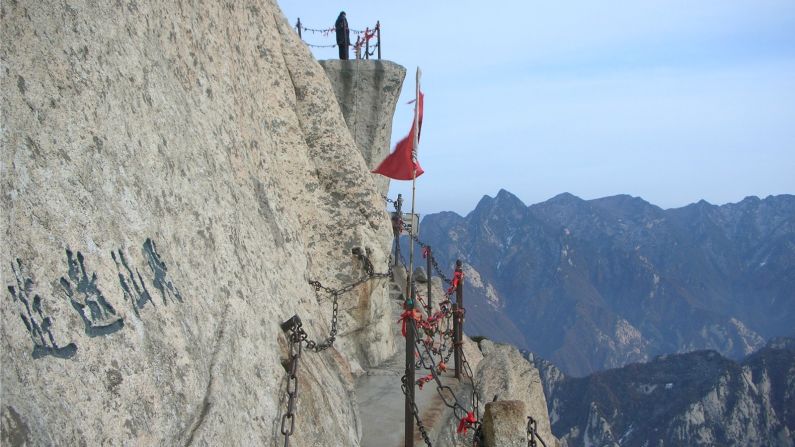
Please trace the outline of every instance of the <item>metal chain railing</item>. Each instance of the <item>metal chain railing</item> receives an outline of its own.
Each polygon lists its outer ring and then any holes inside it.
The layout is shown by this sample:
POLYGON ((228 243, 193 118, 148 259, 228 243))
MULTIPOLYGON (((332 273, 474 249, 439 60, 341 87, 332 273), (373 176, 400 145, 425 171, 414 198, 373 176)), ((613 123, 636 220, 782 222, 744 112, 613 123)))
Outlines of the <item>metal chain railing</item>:
MULTIPOLYGON (((452 281, 442 270, 432 252, 429 254, 432 267, 436 273, 442 280, 446 284, 451 285, 452 281)), ((420 240, 418 236, 411 232, 408 232, 409 237, 418 245, 422 248, 425 254, 429 246, 429 245, 420 240)), ((390 198, 382 194, 382 198, 388 203, 397 206, 397 201, 390 198)), ((403 230, 404 226, 402 216, 398 216, 400 229, 403 230)), ((405 260, 401 259, 401 260, 405 266, 405 260)), ((430 272, 428 272, 429 276, 430 272)))
MULTIPOLYGON (((447 283, 448 285, 452 284, 452 280, 446 276, 438 264, 435 258, 432 253, 430 254, 431 260, 431 264, 433 268, 437 275, 441 278, 443 282, 447 283)), ((415 234, 409 233, 410 238, 422 248, 424 249, 428 248, 428 244, 427 244, 422 241, 415 234)))
POLYGON ((541 442, 543 447, 548 447, 537 431, 537 423, 535 419, 528 415, 527 432, 527 447, 537 447, 536 439, 541 442))
POLYGON ((302 340, 300 335, 302 332, 300 320, 296 315, 282 325, 282 330, 289 330, 290 355, 288 371, 287 389, 288 403, 287 410, 282 417, 281 426, 281 432, 285 437, 284 447, 289 447, 289 440, 295 429, 295 415, 296 403, 298 395, 298 367, 302 352, 302 340))
MULTIPOLYGON (((437 372, 437 366, 431 354, 427 352, 427 349, 418 339, 415 344, 416 346, 417 352, 421 352, 421 349, 425 349, 427 356, 420 356, 421 361, 423 368, 430 371, 437 386, 437 392, 445 405, 449 408, 452 409, 456 418, 461 419, 465 417, 468 411, 458 400, 457 397, 450 387, 442 384, 441 380, 437 372), (452 400, 445 398, 442 390, 448 391, 452 400), (430 362, 430 366, 425 362, 426 358, 430 362)), ((416 330, 416 325, 414 320, 410 320, 409 324, 415 325, 415 332, 416 330)))
MULTIPOLYGON (((364 30, 348 29, 349 32, 357 36, 357 40, 355 44, 348 43, 348 46, 355 49, 357 60, 361 58, 360 50, 364 49, 365 53, 364 59, 369 59, 370 56, 377 54, 378 59, 381 59, 381 24, 378 20, 373 28, 367 28, 364 30), (370 40, 376 41, 371 47, 370 40)), ((299 38, 303 40, 303 33, 308 32, 315 34, 319 34, 325 38, 337 32, 336 26, 322 29, 312 28, 307 27, 302 24, 300 18, 298 18, 295 27, 299 38)), ((337 47, 337 44, 330 44, 326 45, 312 44, 304 42, 310 47, 317 48, 330 48, 337 47)))
POLYGON ((375 273, 373 264, 363 251, 356 247, 351 252, 358 257, 364 266, 365 276, 354 282, 343 287, 336 289, 324 285, 319 281, 310 279, 309 283, 314 289, 316 294, 322 291, 332 296, 332 308, 331 325, 329 334, 322 342, 309 339, 299 316, 295 315, 281 324, 281 330, 289 332, 288 339, 290 346, 290 356, 287 371, 288 375, 287 390, 287 410, 282 417, 281 432, 285 437, 285 447, 289 447, 289 440, 295 429, 295 415, 298 393, 298 366, 302 353, 303 346, 314 352, 321 352, 333 346, 338 332, 338 301, 340 296, 373 279, 380 278, 392 278, 392 261, 390 256, 387 272, 375 273))
POLYGON ((372 279, 383 278, 390 278, 392 275, 392 266, 391 257, 388 263, 388 271, 381 273, 375 273, 373 265, 367 256, 358 248, 354 248, 352 252, 361 260, 365 268, 365 276, 354 282, 337 290, 323 285, 320 281, 310 280, 309 284, 314 288, 316 293, 322 291, 328 293, 332 298, 332 310, 331 327, 329 335, 326 339, 320 342, 309 340, 306 333, 302 332, 301 337, 306 344, 308 349, 318 352, 322 351, 331 347, 335 341, 338 331, 337 327, 338 305, 339 296, 352 290, 372 279))
MULTIPOLYGON (((471 366, 463 356, 462 370, 472 385, 472 410, 470 411, 463 405, 450 387, 441 382, 439 375, 444 370, 456 347, 454 342, 448 347, 448 341, 452 338, 451 317, 463 318, 463 310, 452 312, 450 298, 458 282, 450 279, 441 270, 428 245, 423 242, 411 231, 406 231, 411 240, 423 249, 423 255, 428 257, 433 269, 443 281, 452 286, 445 292, 445 300, 440 303, 440 311, 432 315, 430 311, 427 319, 418 321, 407 315, 403 323, 412 325, 416 334, 421 328, 427 337, 416 337, 414 349, 417 354, 416 367, 431 371, 428 375, 415 381, 420 388, 428 381, 434 380, 438 394, 445 406, 453 410, 454 417, 460 420, 460 427, 474 428, 473 443, 478 445, 482 437, 482 431, 480 419, 480 400, 475 385, 471 366), (441 338, 437 348, 433 339, 437 335, 441 338), (436 364, 435 356, 439 356, 440 362, 436 364), (442 328, 443 321, 448 327, 442 328), (446 356, 443 354, 447 348, 446 356)), ((411 274, 411 282, 408 286, 418 301, 424 304, 422 296, 416 293, 417 287, 415 277, 411 274)), ((408 276, 410 272, 402 253, 398 249, 398 257, 408 276)), ((400 206, 400 199, 394 200, 382 196, 387 203, 394 205, 397 210, 400 206)), ((397 231, 403 231, 405 227, 401 216, 397 216, 397 231)), ((429 281, 432 273, 428 271, 429 281)), ((456 278, 460 280, 458 273, 456 278)))
POLYGON ((409 400, 414 418, 417 424, 417 428, 427 446, 432 447, 432 444, 428 434, 420 417, 418 408, 415 401, 413 400, 408 392, 407 383, 407 378, 404 374, 401 379, 401 389, 405 397, 409 400))

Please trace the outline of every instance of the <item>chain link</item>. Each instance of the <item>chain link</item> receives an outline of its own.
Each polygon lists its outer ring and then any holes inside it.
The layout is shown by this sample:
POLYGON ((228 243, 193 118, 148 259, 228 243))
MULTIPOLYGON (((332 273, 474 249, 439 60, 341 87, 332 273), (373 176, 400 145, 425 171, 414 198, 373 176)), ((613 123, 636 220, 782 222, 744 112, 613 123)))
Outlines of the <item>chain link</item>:
MULTIPOLYGON (((431 263, 432 267, 436 273, 443 281, 449 285, 452 285, 452 280, 444 274, 433 255, 432 249, 430 253, 431 263)), ((429 247, 429 245, 423 242, 413 233, 409 233, 410 238, 422 248, 424 249, 429 247)))
MULTIPOLYGON (((434 355, 438 355, 441 361, 446 365, 455 351, 456 344, 451 342, 448 348, 448 341, 452 339, 451 317, 463 319, 463 311, 455 313, 450 309, 449 292, 440 306, 442 317, 446 323, 446 329, 442 330, 441 321, 437 319, 432 323, 423 325, 427 338, 416 337, 414 349, 418 356, 415 366, 429 371, 436 384, 437 393, 445 406, 453 410, 453 416, 461 420, 467 416, 468 412, 458 399, 450 386, 444 385, 441 381, 434 355), (433 337, 438 334, 441 338, 438 349, 434 346, 433 337), (448 353, 443 355, 446 348, 448 353)), ((480 421, 480 398, 475 386, 472 370, 462 351, 463 361, 462 365, 465 376, 469 378, 472 388, 472 406, 476 421, 471 426, 475 429, 473 435, 473 445, 482 445, 482 425, 480 421)), ((412 232, 408 232, 410 239, 421 247, 430 258, 430 262, 434 271, 445 283, 452 285, 453 281, 443 273, 434 256, 432 250, 425 250, 430 247, 423 242, 412 232)), ((415 277, 411 275, 402 253, 397 250, 399 260, 407 275, 411 277, 410 290, 417 290, 415 277)), ((430 445, 418 416, 418 411, 415 404, 412 400, 410 403, 421 432, 426 440, 426 444, 430 445)), ((396 201, 382 195, 387 203, 394 204, 396 211, 400 212, 401 203, 400 196, 396 201)), ((413 325, 415 334, 419 334, 417 323, 414 319, 407 319, 407 324, 413 325)), ((403 375, 401 387, 408 400, 406 377, 403 375)), ((398 216, 398 229, 402 231, 404 227, 402 217, 398 216)), ((428 279, 430 282, 431 272, 428 272, 428 279)), ((422 301, 421 296, 417 295, 417 300, 422 301)), ((425 383, 421 378, 417 383, 425 383)))
POLYGON ((290 354, 288 370, 287 393, 288 402, 286 411, 282 417, 281 424, 281 432, 285 437, 284 447, 289 447, 289 440, 295 429, 295 413, 298 395, 298 368, 304 344, 309 351, 320 352, 332 347, 338 332, 338 303, 340 295, 348 292, 363 284, 371 279, 392 277, 392 261, 390 256, 388 272, 375 274, 373 265, 367 256, 359 249, 354 249, 353 253, 363 262, 366 276, 353 283, 339 289, 335 289, 325 286, 319 281, 308 281, 316 293, 323 291, 332 296, 332 308, 331 327, 328 337, 319 342, 308 339, 308 335, 304 329, 301 319, 296 315, 281 324, 282 331, 289 331, 290 354))
POLYGON ((423 424, 419 415, 419 411, 417 406, 415 402, 408 393, 407 377, 404 374, 401 379, 401 389, 407 400, 409 400, 415 420, 417 424, 417 428, 427 446, 432 447, 431 441, 423 424))
POLYGON ((536 440, 540 441, 543 447, 548 447, 537 431, 537 423, 535 419, 528 415, 527 432, 527 437, 528 441, 527 443, 527 447, 537 447, 536 440))
POLYGON ((351 291, 372 279, 381 278, 392 278, 392 261, 391 256, 389 259, 387 272, 381 273, 375 273, 373 265, 367 256, 363 253, 361 249, 356 248, 353 252, 364 264, 366 275, 357 281, 344 287, 338 289, 334 289, 323 285, 320 281, 314 281, 310 280, 309 284, 314 288, 316 293, 322 291, 332 296, 332 308, 331 327, 329 335, 324 341, 316 341, 308 339, 308 335, 301 329, 301 334, 302 340, 306 343, 307 348, 315 352, 320 352, 331 347, 336 339, 338 331, 338 302, 340 295, 351 291))
POLYGON ((284 324, 289 325, 290 336, 289 334, 290 352, 289 367, 288 371, 287 392, 288 401, 287 410, 282 417, 281 426, 281 432, 285 437, 284 447, 289 447, 289 440, 295 429, 295 413, 299 387, 298 380, 298 368, 300 359, 302 354, 301 323, 300 319, 296 315, 284 324))

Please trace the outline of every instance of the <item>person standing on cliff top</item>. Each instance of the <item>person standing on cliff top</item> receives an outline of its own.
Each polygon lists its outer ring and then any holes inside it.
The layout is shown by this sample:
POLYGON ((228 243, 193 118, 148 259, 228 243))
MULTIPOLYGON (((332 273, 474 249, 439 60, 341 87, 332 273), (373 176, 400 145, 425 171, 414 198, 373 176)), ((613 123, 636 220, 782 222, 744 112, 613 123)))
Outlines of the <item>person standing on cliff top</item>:
POLYGON ((336 40, 339 51, 339 58, 342 60, 349 60, 349 50, 350 40, 348 23, 346 18, 346 14, 343 10, 339 15, 335 23, 336 36, 336 40))

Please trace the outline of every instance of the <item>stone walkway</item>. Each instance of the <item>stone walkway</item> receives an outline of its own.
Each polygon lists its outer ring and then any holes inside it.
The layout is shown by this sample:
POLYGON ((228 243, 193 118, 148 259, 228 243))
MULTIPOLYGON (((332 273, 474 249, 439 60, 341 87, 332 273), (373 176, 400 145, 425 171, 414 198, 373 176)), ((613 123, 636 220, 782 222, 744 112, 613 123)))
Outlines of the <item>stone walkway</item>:
MULTIPOLYGON (((396 354, 385 363, 369 370, 357 380, 356 393, 362 424, 362 447, 404 447, 404 406, 405 398, 401 390, 401 380, 405 367, 405 345, 398 322, 402 309, 403 296, 399 287, 392 282, 390 293, 392 309, 393 332, 399 345, 396 354)), ((427 430, 432 441, 436 441, 443 424, 450 418, 450 413, 437 392, 435 383, 429 382, 423 390, 415 389, 415 398, 421 413, 421 419, 427 430)), ((442 383, 449 386, 456 393, 464 387, 448 372, 442 378, 442 383)), ((423 446, 424 442, 417 431, 415 422, 415 446, 423 446)), ((430 372, 426 370, 417 370, 416 377, 422 377, 430 372)), ((396 280, 401 281, 400 276, 396 275, 396 280)))

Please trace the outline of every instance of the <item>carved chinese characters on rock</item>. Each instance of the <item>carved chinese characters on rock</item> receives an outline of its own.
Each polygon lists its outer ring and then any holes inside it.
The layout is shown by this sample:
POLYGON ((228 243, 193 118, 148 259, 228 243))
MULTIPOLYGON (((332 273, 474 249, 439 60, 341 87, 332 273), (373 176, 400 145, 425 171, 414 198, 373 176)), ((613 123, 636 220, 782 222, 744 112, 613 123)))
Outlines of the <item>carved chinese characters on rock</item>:
POLYGON ((9 285, 8 289, 14 302, 18 303, 21 319, 33 343, 32 358, 37 359, 48 356, 66 359, 73 357, 77 351, 77 347, 73 342, 60 347, 53 332, 53 317, 47 316, 43 306, 43 300, 39 294, 34 293, 35 285, 32 279, 25 275, 22 261, 18 259, 11 265, 15 279, 15 285, 9 285))
POLYGON ((119 316, 114 308, 106 299, 96 283, 98 278, 94 272, 89 279, 85 264, 85 260, 82 254, 77 251, 76 258, 68 248, 66 252, 68 265, 68 278, 61 277, 60 283, 72 306, 80 316, 85 326, 85 333, 90 337, 105 336, 121 330, 124 326, 123 318, 119 316))
MULTIPOLYGON (((129 303, 136 316, 140 317, 143 309, 149 304, 156 306, 148 285, 158 291, 162 298, 163 305, 183 302, 182 296, 170 277, 168 269, 157 250, 156 244, 148 237, 141 248, 145 264, 140 269, 133 264, 121 249, 111 252, 111 257, 117 267, 120 292, 109 295, 99 287, 97 273, 92 270, 86 257, 79 251, 66 250, 67 273, 58 280, 59 290, 55 292, 65 298, 69 305, 79 316, 85 333, 91 338, 102 337, 121 331, 125 326, 123 317, 117 310, 119 303, 129 303)), ((7 287, 13 302, 17 303, 21 320, 33 343, 32 358, 37 359, 49 356, 65 359, 73 357, 78 350, 74 342, 62 346, 57 343, 58 338, 54 333, 54 318, 48 314, 43 297, 35 291, 36 285, 32 278, 24 272, 22 261, 18 259, 11 265, 15 282, 7 287)), ((48 301, 48 306, 58 307, 63 302, 54 297, 48 301)), ((59 330, 65 330, 61 325, 59 330)))
POLYGON ((137 316, 140 316, 139 310, 144 308, 145 305, 150 302, 154 305, 151 295, 146 287, 146 284, 137 267, 133 272, 134 267, 131 267, 127 259, 122 250, 115 252, 110 252, 118 270, 118 278, 126 301, 130 302, 133 310, 137 316))
POLYGON ((151 239, 147 239, 143 246, 143 251, 148 263, 154 277, 153 281, 155 287, 160 291, 164 304, 167 304, 167 298, 178 302, 182 302, 182 298, 178 290, 172 283, 168 275, 168 271, 166 265, 161 259, 156 249, 156 245, 151 239))

